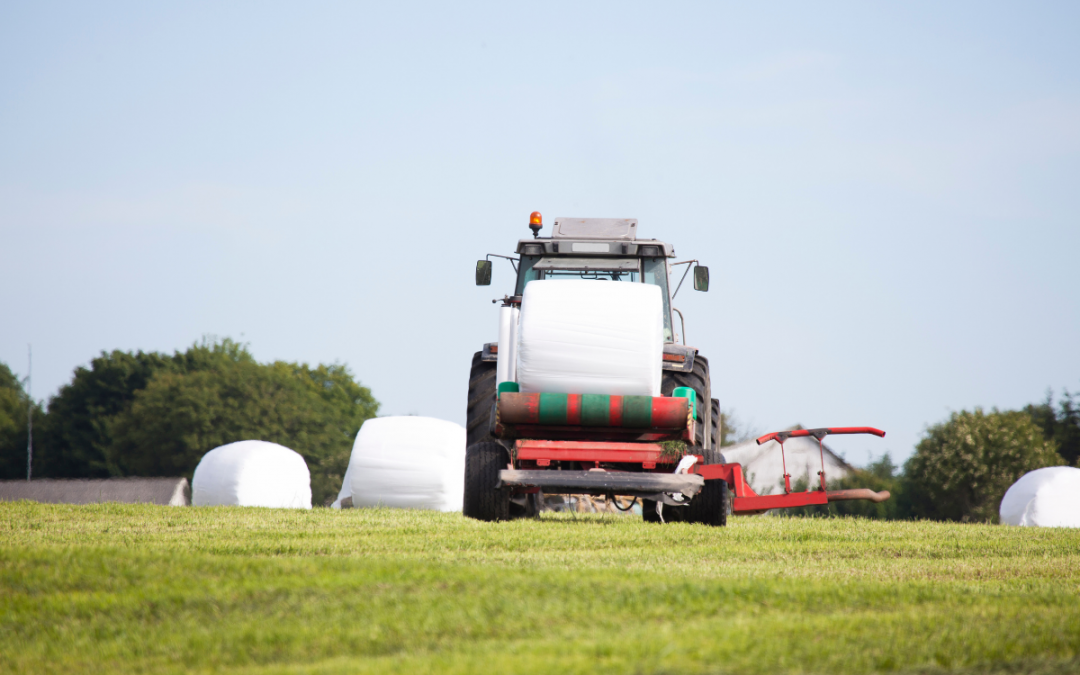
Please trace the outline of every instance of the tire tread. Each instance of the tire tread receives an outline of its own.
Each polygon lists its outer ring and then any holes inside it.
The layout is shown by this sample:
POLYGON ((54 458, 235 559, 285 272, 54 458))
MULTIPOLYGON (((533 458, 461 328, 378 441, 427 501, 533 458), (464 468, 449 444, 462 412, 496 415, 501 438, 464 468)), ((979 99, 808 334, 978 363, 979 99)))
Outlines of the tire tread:
POLYGON ((466 455, 463 514, 468 517, 484 521, 503 521, 509 519, 509 490, 505 488, 495 488, 499 481, 499 472, 507 466, 508 458, 505 450, 500 444, 493 442, 485 442, 468 446, 466 455))
POLYGON ((476 352, 473 357, 470 372, 467 409, 467 422, 466 426, 467 436, 466 443, 467 447, 483 442, 487 442, 496 440, 491 436, 490 424, 491 408, 495 401, 496 383, 496 363, 486 362, 481 359, 482 352, 476 352))

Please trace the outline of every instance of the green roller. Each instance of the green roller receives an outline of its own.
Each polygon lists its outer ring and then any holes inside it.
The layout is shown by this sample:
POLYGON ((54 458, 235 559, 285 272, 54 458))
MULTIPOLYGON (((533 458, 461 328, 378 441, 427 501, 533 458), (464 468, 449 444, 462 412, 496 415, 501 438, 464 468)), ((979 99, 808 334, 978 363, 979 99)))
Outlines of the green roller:
POLYGON ((684 397, 614 396, 592 394, 536 393, 516 393, 505 391, 500 396, 500 407, 502 418, 507 424, 536 424, 546 426, 564 426, 650 428, 679 428, 686 425, 687 411, 691 402, 684 397))
POLYGON ((567 425, 567 404, 568 394, 550 393, 541 393, 539 396, 539 423, 543 425, 567 425))
POLYGON ((584 426, 610 426, 610 397, 606 395, 586 394, 581 396, 581 424, 584 426))
POLYGON ((647 428, 652 426, 652 397, 644 396, 623 396, 622 417, 622 427, 636 427, 647 428))

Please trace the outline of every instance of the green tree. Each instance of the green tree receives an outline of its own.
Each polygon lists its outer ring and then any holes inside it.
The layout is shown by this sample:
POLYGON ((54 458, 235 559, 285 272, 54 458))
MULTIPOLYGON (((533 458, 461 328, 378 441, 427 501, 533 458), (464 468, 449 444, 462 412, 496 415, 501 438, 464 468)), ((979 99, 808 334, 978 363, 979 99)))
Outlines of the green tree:
POLYGON ((948 420, 930 427, 905 466, 906 488, 914 516, 939 520, 972 521, 996 520, 1001 498, 1010 485, 1028 471, 1062 463, 1053 441, 1046 440, 1030 415, 1022 411, 984 412, 980 407, 971 412, 965 411, 952 414, 948 420))
POLYGON ((1080 407, 1074 399, 1074 395, 1066 389, 1056 410, 1055 409, 1052 392, 1048 390, 1046 399, 1043 403, 1028 405, 1023 410, 1030 415, 1035 423, 1042 431, 1046 439, 1055 441, 1059 453, 1068 465, 1080 466, 1080 407))
POLYGON ((356 383, 344 365, 310 367, 306 365, 281 362, 258 364, 244 348, 230 341, 196 346, 175 358, 176 369, 164 369, 154 375, 144 389, 136 391, 131 406, 105 421, 103 427, 111 441, 102 454, 112 475, 191 475, 202 456, 215 447, 239 440, 261 440, 279 443, 303 455, 311 472, 313 499, 316 505, 337 494, 346 469, 354 437, 365 420, 375 416, 379 406, 368 389, 356 383))
POLYGON ((1067 463, 1080 468, 1080 405, 1073 400, 1073 395, 1066 391, 1060 404, 1060 411, 1058 427, 1055 434, 1055 440, 1059 447, 1059 452, 1067 463))
MULTIPOLYGON (((5 364, 0 363, 0 479, 25 479, 27 474, 28 414, 28 397, 20 381, 5 364)), ((40 404, 35 402, 32 407, 33 420, 36 427, 43 425, 45 416, 40 404)))
MULTIPOLYGON (((376 415, 378 405, 368 389, 355 382, 346 366, 284 363, 259 364, 245 346, 229 339, 205 340, 171 356, 155 353, 112 351, 94 359, 88 368, 76 369, 73 379, 51 401, 41 445, 35 444, 35 475, 78 477, 191 475, 202 456, 214 447, 239 440, 266 440, 290 447, 305 457, 312 475, 313 498, 318 505, 337 492, 346 469, 354 437, 365 420, 376 415)), ((25 457, 25 430, 21 440, 25 457)))
POLYGON ((131 404, 137 391, 145 388, 154 373, 175 368, 174 358, 158 353, 132 353, 116 350, 93 359, 89 368, 80 367, 75 370, 71 383, 63 386, 48 405, 48 423, 42 435, 40 452, 35 452, 35 474, 54 477, 107 477, 112 475, 105 453, 112 440, 104 426, 110 418, 126 410, 131 404))

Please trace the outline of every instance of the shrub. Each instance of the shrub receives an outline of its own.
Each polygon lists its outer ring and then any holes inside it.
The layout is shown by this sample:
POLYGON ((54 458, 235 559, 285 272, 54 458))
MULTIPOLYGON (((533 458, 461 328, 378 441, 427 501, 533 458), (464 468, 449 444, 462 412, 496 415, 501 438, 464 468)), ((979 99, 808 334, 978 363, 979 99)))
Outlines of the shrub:
MULTIPOLYGON (((0 479, 25 479, 27 474, 28 414, 28 398, 21 382, 4 363, 0 363, 0 479)), ((45 416, 40 404, 34 402, 33 407, 33 417, 35 432, 40 432, 45 416)), ((35 475, 38 462, 35 459, 35 475)))
POLYGON ((1008 487, 1026 472, 1043 467, 1063 464, 1053 441, 1047 441, 1028 413, 1013 411, 984 413, 980 407, 971 412, 965 411, 951 414, 948 420, 930 427, 905 466, 906 487, 914 516, 940 520, 967 521, 996 521, 1000 501, 1008 487))
POLYGON ((163 354, 114 350, 91 360, 90 367, 77 367, 71 382, 63 386, 49 402, 47 427, 43 429, 35 456, 35 475, 54 477, 87 478, 102 478, 112 476, 105 453, 111 442, 106 426, 107 420, 127 409, 134 399, 135 392, 144 388, 156 372, 176 369, 175 359, 163 354))
POLYGON ((364 420, 374 416, 378 406, 368 390, 355 383, 344 365, 314 367, 280 362, 264 365, 249 361, 239 361, 216 368, 185 373, 162 372, 153 377, 146 388, 137 392, 131 407, 108 422, 112 441, 106 452, 111 471, 117 475, 185 475, 190 477, 202 456, 212 448, 231 442, 251 439, 276 442, 302 454, 311 473, 313 503, 317 505, 336 495, 347 467, 353 440, 364 420))
MULTIPOLYGON (((61 389, 49 405, 40 473, 37 448, 35 452, 35 474, 68 477, 144 476, 190 476, 204 453, 229 442, 252 439, 279 443, 303 455, 311 472, 313 503, 321 504, 337 493, 347 466, 353 439, 365 420, 376 415, 378 404, 368 389, 358 384, 344 365, 309 365, 283 362, 259 364, 243 345, 226 339, 194 345, 171 356, 155 353, 106 352, 91 362, 90 368, 77 368, 72 382, 61 389)), ((25 431, 22 443, 25 458, 25 431)))
POLYGON ((1059 453, 1066 463, 1075 466, 1080 466, 1080 406, 1074 398, 1075 394, 1065 390, 1056 410, 1055 408, 1052 393, 1048 392, 1044 403, 1027 405, 1023 411, 1030 415, 1035 423, 1043 432, 1045 438, 1055 441, 1059 453))

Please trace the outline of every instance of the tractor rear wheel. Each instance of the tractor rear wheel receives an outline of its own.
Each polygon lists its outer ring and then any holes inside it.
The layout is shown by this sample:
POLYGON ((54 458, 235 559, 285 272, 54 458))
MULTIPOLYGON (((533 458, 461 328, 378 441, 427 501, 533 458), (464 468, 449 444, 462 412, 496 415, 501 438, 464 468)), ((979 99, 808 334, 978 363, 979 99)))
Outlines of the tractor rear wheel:
MULTIPOLYGON (((653 500, 641 499, 642 514, 644 522, 653 523, 660 523, 661 521, 660 515, 656 512, 656 506, 657 502, 653 500)), ((668 520, 666 516, 664 520, 668 520)))
POLYGON ((496 399, 496 362, 486 362, 481 359, 482 352, 476 352, 473 356, 469 382, 467 409, 467 438, 466 447, 483 442, 494 441, 490 430, 492 408, 496 399))
MULTIPOLYGON (((482 352, 476 352, 473 357, 470 374, 467 406, 466 443, 467 448, 480 443, 494 443, 503 448, 491 434, 493 407, 496 401, 496 362, 482 361, 482 352)), ((527 494, 511 498, 509 504, 509 518, 536 517, 541 509, 541 494, 527 494)), ((506 468, 504 461, 502 468, 506 468)))
MULTIPOLYGON (((726 526, 728 511, 729 487, 724 480, 711 480, 706 482, 701 492, 695 496, 686 510, 686 522, 701 523, 713 526, 726 526)), ((711 399, 711 448, 703 454, 706 464, 724 463, 724 457, 720 451, 721 425, 719 403, 718 399, 711 399)))
MULTIPOLYGON (((729 491, 727 483, 721 480, 707 481, 701 492, 693 498, 688 506, 664 508, 664 522, 679 522, 702 523, 715 526, 725 526, 728 513, 729 491)), ((718 399, 710 399, 711 411, 711 448, 706 451, 699 446, 689 449, 692 454, 702 454, 706 464, 724 463, 724 458, 719 449, 721 434, 721 425, 719 403, 718 399)), ((656 501, 642 499, 642 514, 644 522, 661 523, 661 517, 656 511, 656 501)))
MULTIPOLYGON (((728 486, 725 480, 706 480, 701 491, 693 497, 689 505, 685 507, 685 522, 706 524, 712 526, 725 526, 727 521, 728 499, 728 486)), ((722 456, 718 450, 706 450, 703 455, 706 464, 722 463, 722 456)))
POLYGON ((499 483, 499 472, 508 466, 509 459, 505 448, 497 442, 482 442, 467 447, 464 486, 463 512, 465 516, 484 521, 501 521, 509 519, 510 496, 508 487, 496 487, 499 483))
MULTIPOLYGON (((721 446, 722 434, 722 426, 719 402, 717 399, 711 399, 711 449, 715 450, 719 452, 721 446)), ((720 460, 724 459, 721 454, 720 460)))
POLYGON ((695 357, 692 372, 662 371, 661 396, 671 396, 676 387, 690 387, 695 391, 697 406, 695 438, 695 444, 699 449, 704 446, 705 418, 705 402, 711 400, 711 386, 708 360, 699 354, 695 357))

